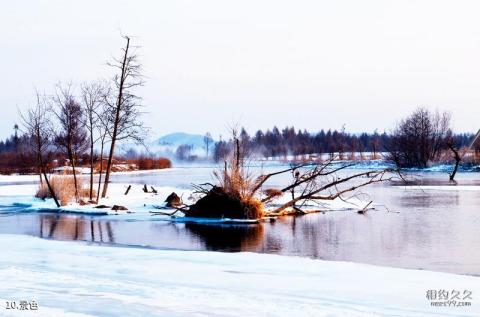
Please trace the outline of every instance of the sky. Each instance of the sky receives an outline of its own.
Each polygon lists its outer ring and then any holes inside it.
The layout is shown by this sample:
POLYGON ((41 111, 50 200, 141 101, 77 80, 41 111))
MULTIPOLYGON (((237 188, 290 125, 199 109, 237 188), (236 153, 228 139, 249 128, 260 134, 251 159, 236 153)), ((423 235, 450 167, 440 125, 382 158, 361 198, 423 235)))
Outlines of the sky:
POLYGON ((50 94, 56 83, 68 81, 78 84, 100 78, 111 78, 115 72, 105 64, 114 56, 119 56, 123 43, 122 34, 131 35, 143 66, 146 84, 136 92, 143 97, 145 125, 151 128, 152 138, 178 131, 203 134, 209 131, 216 137, 228 134, 228 127, 236 122, 252 133, 258 129, 289 126, 314 131, 345 128, 351 132, 389 131, 398 121, 419 105, 453 113, 453 129, 458 132, 476 132, 480 127, 480 19, 480 1, 426 1, 354 0, 319 1, 249 0, 238 1, 218 0, 133 1, 113 0, 94 1, 34 0, 3 1, 0 15, 0 75, 1 138, 8 136, 19 119, 18 113, 33 104, 35 89, 50 94))

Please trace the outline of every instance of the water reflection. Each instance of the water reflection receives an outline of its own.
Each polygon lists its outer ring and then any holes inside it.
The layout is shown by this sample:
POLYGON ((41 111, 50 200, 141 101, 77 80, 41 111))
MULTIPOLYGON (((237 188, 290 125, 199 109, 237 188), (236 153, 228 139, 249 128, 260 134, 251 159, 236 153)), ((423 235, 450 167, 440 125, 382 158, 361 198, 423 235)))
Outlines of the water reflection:
POLYGON ((402 209, 415 209, 418 211, 422 209, 429 209, 443 207, 451 208, 459 205, 460 195, 458 191, 445 191, 440 193, 431 191, 415 190, 407 195, 400 196, 398 200, 399 204, 402 209))
POLYGON ((52 239, 67 240, 78 240, 94 242, 100 242, 115 243, 114 233, 112 229, 111 222, 107 221, 102 221, 89 217, 52 214, 41 214, 39 217, 39 237, 52 239))
POLYGON ((245 251, 255 251, 261 250, 262 243, 264 238, 264 227, 261 225, 217 225, 193 223, 186 223, 185 228, 192 234, 201 239, 207 250, 245 251))

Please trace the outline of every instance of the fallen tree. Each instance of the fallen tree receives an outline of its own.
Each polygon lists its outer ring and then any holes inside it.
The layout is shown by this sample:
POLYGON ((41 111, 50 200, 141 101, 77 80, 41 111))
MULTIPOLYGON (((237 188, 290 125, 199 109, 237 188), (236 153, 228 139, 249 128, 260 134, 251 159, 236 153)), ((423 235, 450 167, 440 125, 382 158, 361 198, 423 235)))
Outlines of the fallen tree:
POLYGON ((233 151, 228 161, 224 161, 224 170, 215 172, 218 183, 214 184, 207 183, 194 186, 196 193, 204 195, 191 206, 182 207, 181 211, 188 217, 211 218, 257 219, 267 216, 289 214, 304 214, 310 212, 305 206, 319 203, 323 201, 338 199, 345 199, 344 195, 354 192, 358 189, 372 184, 386 181, 391 179, 397 171, 392 169, 361 171, 348 175, 340 175, 340 172, 345 170, 354 164, 340 165, 334 162, 335 157, 322 163, 292 165, 285 169, 271 173, 253 177, 246 167, 244 153, 241 142, 234 131, 233 136, 233 151), (287 186, 280 188, 265 188, 268 181, 275 177, 290 173, 293 179, 287 186))

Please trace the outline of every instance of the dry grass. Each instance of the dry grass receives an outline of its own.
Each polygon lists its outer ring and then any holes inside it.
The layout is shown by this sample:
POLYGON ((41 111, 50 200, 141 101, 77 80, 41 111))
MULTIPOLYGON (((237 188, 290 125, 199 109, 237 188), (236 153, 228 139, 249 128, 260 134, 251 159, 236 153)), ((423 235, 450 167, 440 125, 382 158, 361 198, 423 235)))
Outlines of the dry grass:
MULTIPOLYGON (((68 205, 70 203, 75 202, 75 191, 74 180, 73 176, 67 175, 55 175, 50 177, 49 181, 55 195, 59 201, 62 206, 68 205)), ((78 188, 79 200, 89 200, 89 189, 88 184, 85 183, 81 177, 77 177, 77 184, 78 188)), ((52 197, 48 189, 47 185, 44 181, 39 187, 35 196, 35 197, 43 199, 52 197)), ((93 196, 96 197, 96 192, 94 189, 93 196)))
POLYGON ((226 162, 223 170, 214 171, 214 174, 218 181, 218 185, 223 191, 227 195, 232 199, 237 201, 242 207, 244 216, 238 218, 257 219, 264 217, 264 208, 263 204, 255 195, 256 180, 245 166, 244 162, 238 159, 234 152, 226 162))
POLYGON ((254 178, 245 166, 244 162, 238 161, 236 155, 232 153, 226 162, 223 170, 214 171, 214 175, 218 181, 218 185, 228 194, 236 196, 238 195, 242 200, 248 200, 252 198, 254 194, 252 190, 255 186, 255 180, 254 178))
POLYGON ((253 197, 248 200, 243 202, 245 213, 245 218, 248 219, 259 219, 263 217, 264 217, 265 212, 263 203, 258 199, 253 197))

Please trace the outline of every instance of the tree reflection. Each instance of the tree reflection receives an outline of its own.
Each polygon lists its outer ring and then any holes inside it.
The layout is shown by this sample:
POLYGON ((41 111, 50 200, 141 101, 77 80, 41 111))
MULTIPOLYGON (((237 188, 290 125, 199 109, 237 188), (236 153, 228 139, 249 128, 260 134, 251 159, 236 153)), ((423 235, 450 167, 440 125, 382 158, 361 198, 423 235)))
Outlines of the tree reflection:
POLYGON ((101 242, 114 243, 115 240, 110 221, 99 221, 91 217, 51 214, 47 214, 43 215, 40 215, 40 228, 39 233, 40 237, 44 238, 64 240, 77 240, 95 242, 101 242))

